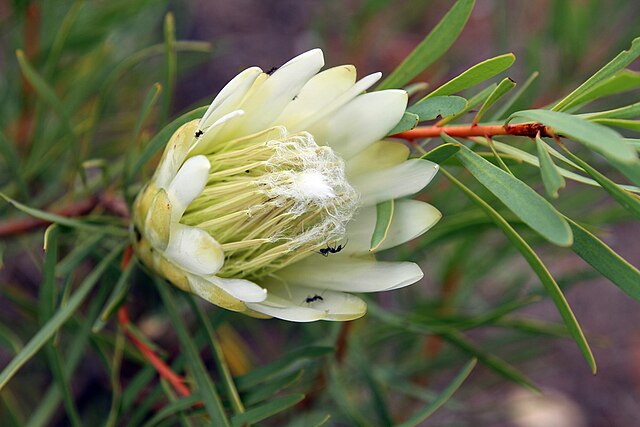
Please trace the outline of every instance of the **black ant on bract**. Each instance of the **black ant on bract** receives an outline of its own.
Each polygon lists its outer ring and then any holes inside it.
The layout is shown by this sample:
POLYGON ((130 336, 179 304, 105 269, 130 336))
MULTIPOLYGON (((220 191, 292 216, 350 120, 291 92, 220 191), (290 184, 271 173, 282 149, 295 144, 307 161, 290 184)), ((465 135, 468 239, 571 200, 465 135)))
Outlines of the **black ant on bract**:
POLYGON ((279 67, 275 66, 277 67, 273 67, 267 71, 266 72, 267 75, 272 75, 279 67))
POLYGON ((195 133, 195 137, 197 138, 203 135, 205 133, 201 130, 197 130, 195 133))
POLYGON ((335 247, 332 247, 328 244, 326 248, 320 248, 319 253, 325 257, 328 257, 329 254, 334 254, 339 252, 346 247, 346 243, 343 245, 341 244, 335 247))
POLYGON ((316 294, 311 297, 307 297, 304 302, 308 304, 318 301, 324 301, 324 298, 321 296, 316 294))

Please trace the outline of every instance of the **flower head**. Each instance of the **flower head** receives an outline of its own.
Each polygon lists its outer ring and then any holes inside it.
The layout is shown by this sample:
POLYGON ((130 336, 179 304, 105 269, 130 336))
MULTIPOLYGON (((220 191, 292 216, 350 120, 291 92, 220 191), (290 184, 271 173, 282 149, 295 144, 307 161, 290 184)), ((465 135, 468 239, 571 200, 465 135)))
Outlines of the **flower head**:
MULTIPOLYGON (((348 320, 362 316, 366 310, 365 302, 347 292, 374 292, 399 288, 416 282, 424 275, 416 264, 405 262, 379 262, 368 249, 376 220, 376 203, 413 194, 427 185, 437 170, 437 164, 418 159, 408 160, 409 149, 399 142, 381 140, 400 119, 407 105, 407 93, 399 89, 362 93, 380 78, 380 72, 356 81, 354 66, 340 66, 318 73, 324 64, 322 50, 315 49, 296 57, 270 75, 255 66, 240 73, 223 88, 201 119, 184 124, 170 139, 154 177, 139 194, 134 205, 135 249, 144 263, 178 287, 225 308, 261 317, 271 316, 293 321, 348 320)), ((398 200, 390 229, 379 251, 418 237, 439 220, 441 214, 429 204, 412 200, 398 200)))

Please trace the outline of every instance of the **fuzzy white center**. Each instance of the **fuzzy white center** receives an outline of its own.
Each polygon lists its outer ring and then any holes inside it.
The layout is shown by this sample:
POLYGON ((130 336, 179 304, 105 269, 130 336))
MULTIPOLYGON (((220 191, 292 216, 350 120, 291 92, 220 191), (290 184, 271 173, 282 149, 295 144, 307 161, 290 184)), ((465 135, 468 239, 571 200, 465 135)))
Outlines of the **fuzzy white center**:
POLYGON ((317 170, 304 170, 294 178, 294 184, 298 192, 302 199, 306 198, 322 200, 335 197, 335 193, 323 174, 317 170))

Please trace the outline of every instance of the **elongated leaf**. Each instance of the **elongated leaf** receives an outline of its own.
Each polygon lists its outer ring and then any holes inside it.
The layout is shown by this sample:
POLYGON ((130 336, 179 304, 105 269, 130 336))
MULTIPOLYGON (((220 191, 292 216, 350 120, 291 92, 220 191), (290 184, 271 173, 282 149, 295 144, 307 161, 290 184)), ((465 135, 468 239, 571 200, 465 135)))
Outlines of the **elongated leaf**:
POLYGON ((107 232, 114 235, 127 236, 128 234, 126 229, 109 226, 90 224, 80 220, 66 217, 32 208, 10 198, 2 193, 0 193, 0 197, 4 199, 18 209, 36 218, 49 222, 73 228, 102 233, 107 232))
POLYGON ((92 330, 93 333, 99 333, 113 313, 118 309, 126 297, 129 286, 129 279, 133 271, 136 264, 135 260, 132 259, 122 273, 114 286, 112 291, 99 316, 94 323, 92 330))
POLYGON ((0 128, 0 155, 4 158, 7 169, 11 174, 21 195, 26 197, 28 193, 27 185, 20 167, 21 163, 18 154, 14 145, 5 135, 0 128))
POLYGON ((570 246, 572 242, 572 234, 569 226, 562 216, 550 203, 521 181, 492 164, 461 144, 461 150, 455 155, 474 177, 488 189, 525 223, 549 241, 560 246, 570 246))
POLYGON ((236 378, 236 384, 240 390, 245 391, 258 384, 269 379, 273 376, 285 370, 290 369, 299 361, 305 359, 313 359, 333 353, 335 351, 334 347, 324 346, 309 346, 296 349, 286 354, 279 357, 279 359, 267 365, 257 368, 246 374, 236 378))
POLYGON ((632 41, 630 49, 622 52, 572 92, 556 104, 552 109, 554 111, 565 111, 578 103, 580 97, 593 88, 598 84, 613 75, 633 62, 640 54, 640 36, 632 41))
POLYGON ((376 209, 377 214, 375 227, 371 239, 370 251, 374 251, 378 249, 381 244, 385 241, 391 224, 394 212, 394 199, 377 204, 376 209))
POLYGON ((543 183, 546 191, 551 197, 556 198, 558 197, 558 190, 565 187, 565 181, 555 164, 554 164, 548 151, 546 145, 539 135, 536 138, 536 144, 538 156, 540 164, 540 169, 543 183))
POLYGON ((58 310, 34 336, 25 346, 19 354, 4 368, 0 374, 0 389, 1 391, 4 387, 23 365, 29 361, 48 341, 56 332, 74 313, 79 307, 107 268, 122 250, 121 245, 110 252, 95 268, 85 279, 65 305, 58 310))
POLYGON ((419 121, 433 120, 439 117, 443 118, 455 115, 467 107, 467 99, 457 96, 437 96, 439 97, 428 98, 413 105, 407 109, 407 112, 413 113, 419 116, 419 121))
POLYGON ((165 15, 164 26, 165 63, 164 76, 164 81, 165 91, 162 105, 161 122, 164 123, 169 116, 170 108, 177 75, 177 59, 175 31, 175 21, 173 13, 169 12, 165 15))
POLYGON ((194 341, 189 335, 188 331, 183 318, 179 312, 175 302, 175 294, 167 283, 157 278, 154 281, 168 314, 172 321, 172 325, 177 334, 182 347, 197 383, 199 392, 201 395, 207 412, 211 418, 211 422, 217 426, 228 426, 230 425, 215 387, 200 356, 194 341))
POLYGON ((531 74, 523 84, 519 86, 518 90, 504 103, 503 103, 491 117, 490 120, 498 120, 502 118, 506 115, 516 102, 517 102, 521 99, 523 95, 539 75, 539 72, 536 71, 531 74))
POLYGON ((581 143, 590 148, 602 154, 606 157, 630 164, 638 161, 638 156, 634 148, 623 139, 620 134, 604 126, 565 113, 543 110, 525 110, 513 113, 508 120, 518 117, 542 123, 552 128, 555 133, 569 138, 581 143))
POLYGON ((593 101, 604 97, 618 94, 637 89, 640 87, 640 72, 630 71, 632 70, 624 69, 619 72, 595 85, 593 88, 586 92, 581 96, 577 98, 572 102, 572 106, 578 106, 582 104, 587 104, 593 101))
POLYGON ((410 130, 416 127, 419 122, 419 118, 418 115, 409 112, 405 112, 402 117, 398 123, 393 129, 389 131, 388 135, 392 135, 410 130))
POLYGON ((274 378, 267 382, 252 388, 251 392, 247 393, 246 397, 244 400, 247 405, 254 405, 270 398, 286 388, 291 386, 299 381, 304 372, 301 368, 300 370, 291 372, 276 378, 274 378))
POLYGON ((637 131, 640 131, 640 120, 618 119, 605 118, 603 119, 591 119, 592 122, 608 126, 610 126, 637 131))
POLYGON ((183 397, 167 404, 161 409, 148 421, 144 425, 144 427, 152 427, 164 420, 183 411, 188 410, 198 403, 202 398, 196 394, 187 397, 183 397))
POLYGON ((460 150, 460 144, 456 142, 457 143, 446 143, 439 146, 433 149, 420 158, 431 161, 438 164, 441 164, 454 155, 460 150))
POLYGON ((493 220, 496 225, 500 228, 515 247, 519 250, 534 272, 538 276, 546 291, 556 306, 564 322, 572 337, 576 342, 593 373, 595 374, 597 369, 593 355, 580 326, 577 321, 558 285, 542 262, 534 251, 526 242, 500 214, 488 204, 445 170, 441 169, 442 173, 453 183, 459 188, 493 220))
POLYGON ((509 78, 504 78, 498 85, 495 89, 484 102, 472 122, 472 124, 478 124, 488 109, 516 86, 516 84, 513 80, 509 78))
MULTIPOLYGON (((511 155, 519 159, 528 164, 538 167, 540 166, 539 159, 535 156, 523 150, 494 140, 494 144, 497 150, 511 155)), ((600 187, 600 186, 595 180, 570 171, 558 166, 558 170, 563 177, 574 181, 593 186, 600 187)), ((579 166, 572 162, 564 156, 549 146, 551 155, 562 160, 564 162, 570 164, 579 169, 579 166)), ((622 188, 632 192, 640 192, 640 187, 617 184, 622 188)), ((480 139, 474 139, 475 142, 484 143, 484 138, 480 139)), ((636 172, 633 166, 626 165, 632 172, 636 172)), ((612 164, 616 165, 613 161, 612 164)))
POLYGON ((447 402, 458 389, 474 369, 477 363, 477 359, 473 358, 466 364, 454 378, 445 388, 442 392, 439 393, 435 400, 417 413, 412 416, 411 418, 400 425, 402 427, 406 427, 419 425, 447 402))
POLYGON ((268 403, 249 409, 242 414, 237 415, 232 418, 232 425, 235 427, 239 427, 248 424, 256 423, 284 411, 300 402, 305 396, 302 394, 293 394, 272 399, 268 403))
POLYGON ((602 188, 606 191, 619 203, 630 212, 640 219, 640 198, 622 188, 575 155, 565 148, 564 150, 566 155, 577 164, 595 180, 600 184, 602 188))
POLYGON ((634 104, 610 110, 585 114, 581 114, 580 117, 585 118, 589 120, 602 119, 626 119, 640 117, 640 102, 634 104))
POLYGON ((403 86, 433 63, 445 53, 457 38, 466 24, 474 5, 475 0, 458 0, 452 8, 426 37, 384 81, 376 88, 379 90, 391 88, 398 88, 403 86))
POLYGON ((509 68, 515 60, 515 56, 509 53, 486 60, 475 65, 427 95, 424 99, 431 98, 436 96, 449 95, 456 93, 485 81, 509 68))
POLYGON ((630 264, 594 235, 573 221, 567 218, 572 228, 574 235, 574 243, 572 247, 573 251, 604 276, 630 296, 640 302, 640 271, 630 264))
POLYGON ((472 109, 476 107, 486 100, 495 89, 497 86, 497 84, 493 83, 469 99, 467 105, 463 110, 456 114, 452 116, 443 118, 443 119, 437 122, 436 126, 443 126, 465 115, 472 109))

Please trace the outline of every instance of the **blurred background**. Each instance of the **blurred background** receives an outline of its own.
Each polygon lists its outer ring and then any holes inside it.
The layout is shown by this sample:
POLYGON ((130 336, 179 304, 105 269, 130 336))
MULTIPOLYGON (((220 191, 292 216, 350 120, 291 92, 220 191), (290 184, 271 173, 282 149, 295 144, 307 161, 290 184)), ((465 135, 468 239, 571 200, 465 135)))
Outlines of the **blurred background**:
MULTIPOLYGON (((172 118, 210 101, 229 79, 246 67, 257 65, 267 70, 310 48, 322 47, 328 66, 352 62, 361 76, 376 71, 391 72, 454 4, 449 0, 300 0, 168 1, 164 0, 54 1, 0 0, 0 122, 2 146, 11 143, 20 162, 12 164, 5 152, 0 161, 0 184, 2 191, 31 206, 51 209, 82 196, 76 181, 66 170, 72 156, 59 141, 66 140, 65 121, 72 122, 85 159, 101 159, 86 167, 90 175, 118 174, 118 158, 130 143, 143 145, 172 118), (22 75, 15 55, 18 48, 64 103, 60 111, 42 101, 22 75), (175 78, 165 65, 163 21, 168 10, 174 15, 177 57, 175 78), (138 135, 133 132, 144 100, 154 82, 162 82, 165 94, 138 135)), ((516 311, 520 326, 493 325, 466 333, 470 339, 518 367, 545 392, 538 398, 480 365, 445 408, 436 413, 426 425, 469 426, 633 426, 640 418, 640 311, 637 303, 588 269, 572 254, 541 245, 541 255, 561 285, 570 283, 566 297, 591 341, 599 371, 592 377, 573 342, 557 327, 558 315, 548 299, 516 311)), ((512 51, 518 59, 507 75, 521 84, 536 70, 540 75, 519 102, 519 107, 541 107, 568 92, 640 36, 640 2, 633 0, 478 0, 465 30, 446 55, 419 77, 435 87, 482 60, 512 51)), ((394 255, 420 261, 427 278, 413 289, 394 296, 381 295, 377 303, 398 312, 410 307, 412 314, 483 313, 507 299, 534 293, 538 285, 522 260, 509 249, 499 232, 488 230, 485 223, 454 240, 432 238, 394 255), (447 285, 456 281, 455 299, 448 298, 447 285)), ((367 412, 372 399, 365 384, 371 375, 381 381, 396 370, 414 379, 416 387, 441 389, 466 357, 431 338, 424 341, 379 327, 369 318, 354 322, 345 366, 354 403, 373 425, 384 425, 378 417, 367 412), (360 368, 369 361, 370 369, 363 373, 360 368)), ((28 305, 35 304, 42 275, 41 232, 0 241, 0 330, 0 367, 11 361, 14 346, 24 343, 37 330, 38 320, 28 305)), ((238 354, 236 373, 277 358, 284 351, 342 333, 338 324, 291 325, 278 321, 261 322, 208 307, 217 325, 233 325, 222 334, 238 354)), ((640 259, 640 227, 609 205, 603 191, 569 187, 570 197, 557 203, 569 210, 579 201, 592 201, 583 213, 596 225, 605 222, 612 224, 598 230, 601 238, 636 267, 640 259)), ((102 351, 97 344, 89 348, 71 382, 79 410, 89 419, 101 420, 98 414, 108 411, 111 382, 101 363, 102 351)), ((170 354, 179 352, 177 341, 143 272, 137 272, 128 301, 141 330, 170 354)), ((3 391, 0 419, 21 418, 8 408, 27 415, 51 380, 44 359, 29 364, 12 383, 11 393, 3 391)), ((322 389, 318 398, 300 404, 290 418, 322 410, 336 413, 328 425, 352 425, 357 416, 338 404, 339 393, 322 389)), ((444 179, 432 183, 424 197, 452 218, 469 207, 459 193, 451 193, 444 179)), ((395 420, 421 406, 406 393, 384 386, 384 396, 395 420)), ((63 410, 54 410, 44 425, 68 425, 63 410)), ((122 382, 127 383, 139 368, 131 362, 123 364, 122 382)), ((5 204, 0 206, 0 219, 17 215, 5 204)), ((606 99, 610 106, 623 105, 618 99, 606 99)), ((638 99, 639 90, 624 95, 638 99)), ((266 425, 282 425, 286 417, 266 425)))

